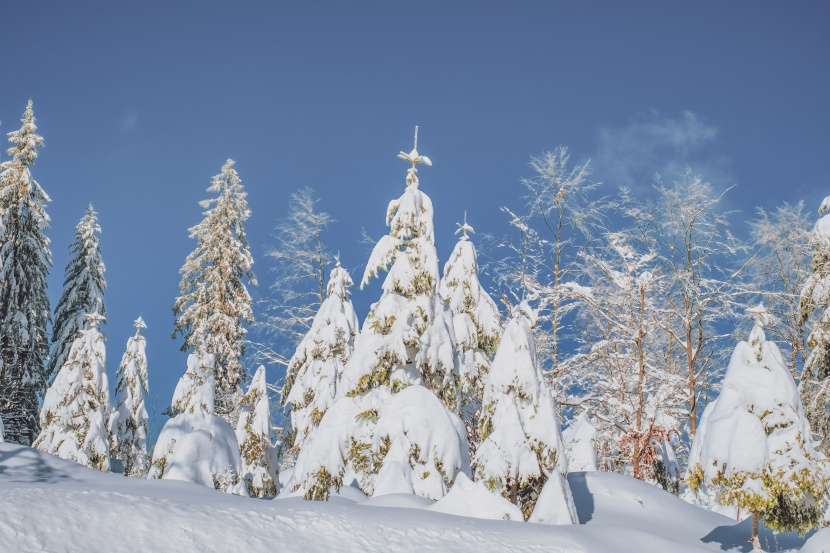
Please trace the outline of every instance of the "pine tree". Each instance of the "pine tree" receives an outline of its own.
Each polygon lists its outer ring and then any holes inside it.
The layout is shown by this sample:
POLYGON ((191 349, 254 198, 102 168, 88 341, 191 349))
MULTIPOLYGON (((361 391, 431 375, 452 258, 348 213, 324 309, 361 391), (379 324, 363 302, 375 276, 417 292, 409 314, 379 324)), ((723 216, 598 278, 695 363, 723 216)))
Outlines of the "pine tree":
POLYGON ((490 490, 501 494, 521 509, 526 519, 533 521, 533 515, 541 518, 541 522, 577 522, 569 487, 564 478, 568 471, 567 459, 560 429, 560 422, 556 404, 551 391, 544 381, 538 365, 532 328, 536 315, 526 302, 522 302, 505 328, 485 384, 482 413, 479 422, 479 431, 482 439, 473 461, 477 481, 482 481, 490 490), (536 504, 549 480, 552 486, 544 495, 544 507, 536 514, 536 504))
POLYGON ((215 414, 215 355, 205 352, 205 342, 201 341, 187 358, 187 368, 176 387, 171 405, 164 413, 171 416, 165 424, 154 447, 148 478, 153 479, 172 479, 192 482, 228 493, 247 495, 247 488, 241 476, 242 470, 239 445, 233 428, 222 418, 215 414))
POLYGON ((292 428, 288 438, 289 456, 296 458, 296 454, 312 440, 315 431, 327 410, 334 401, 337 393, 340 376, 353 351, 358 331, 358 320, 349 296, 349 289, 353 283, 348 272, 341 267, 338 259, 336 267, 332 270, 327 288, 327 295, 312 323, 311 328, 299 345, 288 366, 285 385, 282 391, 283 405, 290 404, 291 424, 292 428))
POLYGON ((48 366, 48 376, 53 376, 63 365, 78 331, 86 329, 87 322, 86 313, 97 313, 105 318, 106 314, 104 299, 106 284, 104 274, 105 268, 101 255, 99 235, 101 231, 96 214, 91 203, 75 230, 75 239, 69 248, 72 256, 66 267, 63 293, 55 309, 52 339, 53 344, 48 366))
POLYGON ((438 295, 438 262, 434 242, 432 201, 419 188, 416 164, 432 165, 430 160, 417 152, 417 127, 415 147, 409 154, 401 152, 399 157, 411 163, 403 195, 389 204, 386 220, 391 232, 377 243, 369 259, 362 284, 389 267, 381 298, 372 307, 364 323, 352 356, 343 371, 337 400, 323 417, 313 442, 301 451, 293 471, 292 490, 302 490, 307 499, 326 499, 330 488, 355 479, 366 494, 407 491, 438 500, 449 488, 457 473, 469 471, 465 432, 461 420, 451 412, 458 406, 458 374, 451 314, 448 305, 438 295))
MULTIPOLYGON (((817 221, 810 238, 810 244, 813 248, 812 273, 807 279, 801 292, 800 311, 800 321, 803 325, 811 318, 813 319, 812 330, 807 339, 807 345, 810 350, 803 369, 800 386, 800 392, 814 436, 820 441, 820 449, 826 456, 830 456, 830 308, 830 239, 830 212, 817 221)), ((823 200, 819 210, 820 215, 830 211, 830 195, 823 200)))
POLYGON ((688 484, 695 493, 708 495, 724 505, 734 505, 753 514, 752 543, 759 550, 758 525, 761 518, 766 526, 777 532, 797 531, 802 534, 819 524, 826 505, 825 493, 830 480, 830 467, 825 456, 814 449, 810 428, 794 381, 775 344, 766 340, 764 328, 768 323, 765 308, 760 305, 746 312, 755 317, 755 325, 750 333, 748 342, 740 341, 734 350, 718 397, 706 412, 705 420, 693 443, 689 459, 688 484))
POLYGON ((265 370, 264 366, 260 366, 253 377, 247 393, 241 400, 239 420, 236 429, 236 436, 239 443, 242 466, 242 476, 247 486, 248 494, 252 497, 273 496, 277 494, 277 456, 271 441, 272 429, 270 406, 268 397, 265 370))
POLYGON ((49 218, 44 205, 51 200, 31 175, 31 168, 38 155, 37 148, 43 146, 43 140, 37 133, 31 99, 24 113, 20 130, 9 133, 9 139, 13 146, 7 151, 13 158, 0 166, 0 212, 2 219, 2 244, 0 248, 0 387, 0 412, 5 424, 5 435, 8 442, 30 445, 38 432, 38 395, 46 388, 47 376, 44 363, 49 349, 47 329, 50 316, 49 299, 47 293, 47 278, 51 260, 49 239, 44 235, 49 226, 49 218))
POLYGON ((229 159, 224 165, 220 174, 215 176, 207 192, 218 193, 217 197, 199 202, 205 210, 203 220, 189 230, 191 238, 197 239, 197 247, 187 258, 181 270, 180 294, 172 308, 176 317, 174 336, 181 334, 185 340, 181 351, 193 348, 203 340, 207 351, 216 357, 216 412, 233 424, 237 411, 236 407, 242 394, 241 387, 246 375, 241 359, 245 352, 245 324, 253 321, 251 296, 242 280, 246 279, 255 286, 256 281, 251 269, 253 262, 243 225, 250 215, 246 199, 247 195, 234 168, 234 161, 229 159))
POLYGON ((491 361, 497 347, 501 330, 499 313, 496 304, 480 284, 478 277, 478 266, 476 249, 467 234, 473 232, 473 228, 467 224, 465 212, 464 224, 455 233, 463 233, 445 265, 439 288, 441 295, 448 303, 453 316, 453 323, 459 362, 461 398, 460 412, 467 431, 469 449, 472 456, 479 441, 477 427, 484 384, 491 361))
POLYGON ((140 330, 147 327, 140 316, 135 322, 136 334, 129 339, 117 373, 116 387, 115 428, 113 455, 122 462, 125 476, 144 477, 148 468, 149 460, 147 450, 148 416, 145 404, 145 400, 148 390, 147 360, 145 351, 146 341, 140 330))
POLYGON ((70 350, 69 355, 47 391, 40 416, 42 430, 34 444, 36 448, 102 471, 110 471, 110 451, 109 418, 110 408, 108 380, 105 370, 106 355, 104 338, 98 326, 104 318, 97 314, 89 314, 85 325, 89 329, 80 331, 70 350))

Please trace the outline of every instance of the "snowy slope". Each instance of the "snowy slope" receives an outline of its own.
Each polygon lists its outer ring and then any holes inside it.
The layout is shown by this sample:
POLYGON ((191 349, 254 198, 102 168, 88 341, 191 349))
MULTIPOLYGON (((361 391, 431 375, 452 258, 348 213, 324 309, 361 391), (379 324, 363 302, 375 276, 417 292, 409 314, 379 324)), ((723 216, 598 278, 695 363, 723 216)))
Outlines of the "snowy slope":
MULTIPOLYGON (((580 552, 661 552, 748 551, 749 527, 686 503, 651 486, 622 476, 603 473, 576 473, 569 476, 582 525, 556 527, 518 522, 471 519, 422 509, 428 504, 401 495, 370 499, 363 504, 359 493, 348 494, 359 502, 337 496, 328 502, 308 502, 298 498, 260 500, 227 495, 193 484, 173 481, 137 480, 95 471, 29 448, 0 443, 0 544, 3 551, 83 551, 87 553, 119 551, 300 551, 304 553, 364 551, 449 552, 543 551, 551 553, 580 552)), ((792 536, 780 536, 767 547, 771 551, 800 548, 805 541, 792 536)), ((830 551, 830 536, 826 532, 816 535, 805 550, 821 552, 824 539, 830 551)))

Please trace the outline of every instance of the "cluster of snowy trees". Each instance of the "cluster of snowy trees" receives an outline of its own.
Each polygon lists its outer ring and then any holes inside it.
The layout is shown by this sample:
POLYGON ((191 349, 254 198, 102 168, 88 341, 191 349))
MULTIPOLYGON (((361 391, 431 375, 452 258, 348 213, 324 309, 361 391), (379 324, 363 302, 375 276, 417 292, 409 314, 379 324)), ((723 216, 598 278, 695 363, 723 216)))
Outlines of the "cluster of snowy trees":
POLYGON ((263 339, 249 341, 246 328, 255 321, 249 286, 257 285, 244 224, 250 215, 245 191, 231 159, 212 180, 202 221, 189 230, 197 245, 181 269, 180 295, 174 302, 175 330, 189 356, 154 449, 147 442, 147 360, 140 316, 117 371, 114 402, 109 397, 104 334, 106 284, 97 217, 91 205, 77 227, 61 295, 52 320, 45 282, 50 264, 46 194, 30 173, 43 139, 37 135, 30 101, 20 130, 9 133, 11 159, 2 164, 0 195, 0 428, 6 441, 28 444, 101 470, 117 469, 130 476, 189 480, 229 492, 259 497, 284 493, 322 500, 345 485, 370 494, 411 493, 435 500, 462 493, 488 499, 503 516, 553 524, 577 521, 566 476, 569 469, 620 471, 709 507, 750 516, 776 529, 806 531, 825 517, 830 469, 830 397, 830 214, 811 227, 802 203, 760 213, 751 224, 751 242, 741 242, 731 233, 715 187, 687 171, 671 186, 657 180, 651 202, 625 191, 603 198, 587 164, 573 166, 564 147, 531 160, 536 176, 524 181, 529 198, 523 212, 504 208, 516 235, 495 241, 485 238, 488 268, 506 310, 505 318, 479 279, 479 259, 465 215, 458 241, 441 271, 435 244, 432 201, 420 188, 417 165, 432 166, 415 148, 398 156, 409 163, 403 194, 390 202, 385 219, 390 232, 375 243, 361 280, 361 288, 385 271, 381 294, 360 326, 351 298, 352 278, 337 257, 334 269, 322 235, 333 219, 317 211, 310 188, 294 194, 270 256, 276 263, 278 278, 258 323, 263 339), (250 345, 258 358, 287 367, 278 402, 272 402, 263 366, 249 379, 244 357, 250 345), (729 345, 746 330, 742 311, 759 299, 748 339, 729 345), (288 417, 284 430, 271 424, 278 403, 288 417))

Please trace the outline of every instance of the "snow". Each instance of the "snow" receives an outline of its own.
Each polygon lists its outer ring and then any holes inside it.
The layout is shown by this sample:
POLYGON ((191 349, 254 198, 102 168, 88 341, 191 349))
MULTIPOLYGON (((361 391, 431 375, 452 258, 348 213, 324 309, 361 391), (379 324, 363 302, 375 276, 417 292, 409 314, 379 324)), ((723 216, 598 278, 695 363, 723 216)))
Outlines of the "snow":
POLYGON ((501 496, 488 490, 482 482, 474 482, 461 472, 457 478, 455 483, 446 496, 428 507, 432 511, 483 519, 523 521, 523 516, 520 509, 501 496))
POLYGON ((587 418, 587 413, 583 411, 562 434, 568 461, 568 467, 570 471, 597 471, 597 456, 595 442, 597 431, 587 418))
MULTIPOLYGON (((296 498, 263 500, 227 495, 190 483, 166 480, 139 480, 93 470, 23 446, 0 444, 0 495, 3 499, 4 516, 0 518, 0 542, 5 550, 19 552, 82 550, 87 553, 166 551, 191 552, 244 550, 249 553, 269 553, 275 550, 329 553, 333 551, 370 553, 375 552, 430 553, 434 552, 481 553, 510 551, 558 553, 592 552, 637 553, 749 552, 746 522, 737 524, 723 516, 695 507, 653 486, 620 475, 596 472, 572 474, 569 479, 581 525, 556 526, 453 516, 410 496, 386 496, 365 500, 358 492, 340 495, 327 502, 311 502, 296 498)), ((792 551, 815 553, 830 549, 830 530, 819 531, 806 542, 794 535, 773 536, 768 530, 761 529, 762 544, 769 552, 792 551)))

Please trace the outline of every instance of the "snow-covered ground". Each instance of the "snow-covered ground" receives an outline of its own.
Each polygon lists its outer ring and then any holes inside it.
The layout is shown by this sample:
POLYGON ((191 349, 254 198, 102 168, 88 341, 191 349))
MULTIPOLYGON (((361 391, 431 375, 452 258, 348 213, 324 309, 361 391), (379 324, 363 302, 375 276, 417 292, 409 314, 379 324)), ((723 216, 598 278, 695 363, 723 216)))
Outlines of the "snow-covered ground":
MULTIPOLYGON (((410 495, 389 495, 366 500, 356 489, 326 502, 310 502, 297 498, 265 500, 226 495, 195 484, 165 480, 137 480, 99 472, 30 448, 0 443, 0 550, 9 552, 216 551, 270 552, 274 551, 325 552, 471 552, 512 551, 645 553, 658 552, 748 551, 749 520, 739 523, 689 504, 650 485, 619 475, 604 473, 573 473, 569 477, 581 524, 574 526, 557 526, 466 518, 428 510, 430 501, 410 495)), ((762 541, 768 551, 830 552, 830 529, 814 534, 807 542, 793 535, 775 536, 762 529, 762 541)))

